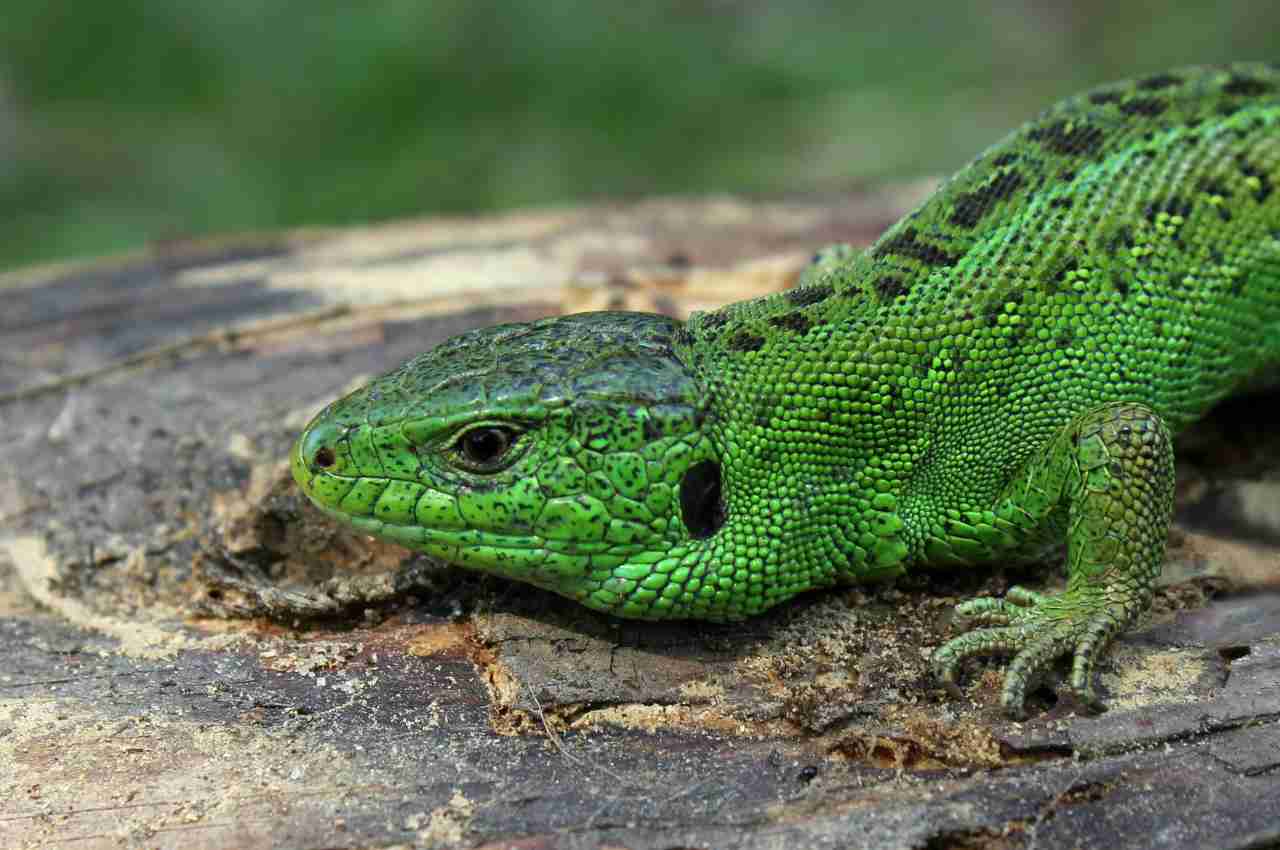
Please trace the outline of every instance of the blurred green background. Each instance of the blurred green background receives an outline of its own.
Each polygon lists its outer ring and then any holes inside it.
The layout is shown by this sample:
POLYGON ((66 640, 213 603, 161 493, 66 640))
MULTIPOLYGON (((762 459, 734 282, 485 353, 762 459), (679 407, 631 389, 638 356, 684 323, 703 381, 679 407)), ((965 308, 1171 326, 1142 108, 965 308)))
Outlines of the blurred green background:
POLYGON ((870 3, 745 0, 646 2, 614 0, 377 0, 349 4, 320 0, 117 0, 111 3, 3 0, 0 35, 0 267, 138 248, 152 240, 308 225, 354 224, 404 216, 663 194, 808 192, 846 187, 859 181, 949 171, 1053 100, 1097 82, 1195 62, 1275 58, 1280 4, 1272 0, 1157 2, 1026 0, 870 3))

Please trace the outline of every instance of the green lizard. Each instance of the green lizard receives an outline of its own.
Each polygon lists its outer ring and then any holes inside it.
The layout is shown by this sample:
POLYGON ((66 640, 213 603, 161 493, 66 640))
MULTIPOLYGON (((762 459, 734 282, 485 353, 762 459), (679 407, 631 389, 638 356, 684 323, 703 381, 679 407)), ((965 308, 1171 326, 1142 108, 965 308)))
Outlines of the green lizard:
POLYGON ((1106 643, 1149 607, 1165 548, 1175 478, 1170 437, 1234 389, 1270 383, 1280 357, 1280 65, 1240 64, 1178 71, 1102 88, 1058 104, 983 154, 863 253, 840 247, 821 253, 795 289, 677 321, 657 315, 605 311, 482 329, 454 338, 327 407, 304 431, 292 452, 292 474, 310 499, 341 522, 453 563, 531 583, 619 617, 730 620, 755 614, 810 588, 890 577, 918 568, 1027 559, 1067 542, 1068 585, 1060 596, 1012 588, 1002 600, 979 598, 958 607, 980 626, 936 650, 934 668, 953 691, 960 662, 979 654, 1012 654, 1001 698, 1006 712, 1019 716, 1029 683, 1061 656, 1073 656, 1069 685, 1080 701, 1095 704, 1090 671, 1106 643))

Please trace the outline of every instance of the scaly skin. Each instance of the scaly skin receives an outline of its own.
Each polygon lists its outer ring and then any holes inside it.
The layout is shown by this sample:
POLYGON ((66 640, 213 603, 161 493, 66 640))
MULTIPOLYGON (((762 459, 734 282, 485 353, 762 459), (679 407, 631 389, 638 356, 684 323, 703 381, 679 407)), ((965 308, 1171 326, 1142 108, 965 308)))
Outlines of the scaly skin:
POLYGON ((1027 686, 1059 656, 1074 656, 1070 685, 1082 700, 1092 703, 1091 668, 1108 641, 1148 608, 1163 557, 1174 483, 1170 437, 1234 389, 1264 382, 1280 360, 1280 70, 1243 63, 1223 68, 1182 70, 1103 88, 1057 105, 988 151, 862 254, 840 246, 819 256, 795 290, 694 315, 687 324, 652 315, 601 312, 473 331, 450 341, 329 406, 301 435, 292 456, 294 475, 308 497, 341 521, 451 562, 536 584, 620 617, 730 620, 754 614, 813 587, 885 577, 922 567, 1024 560, 1067 542, 1069 583, 1059 597, 1013 588, 1003 600, 977 599, 959 607, 982 626, 940 647, 934 665, 949 686, 965 658, 994 652, 1013 653, 1001 701, 1009 714, 1020 715, 1027 686))

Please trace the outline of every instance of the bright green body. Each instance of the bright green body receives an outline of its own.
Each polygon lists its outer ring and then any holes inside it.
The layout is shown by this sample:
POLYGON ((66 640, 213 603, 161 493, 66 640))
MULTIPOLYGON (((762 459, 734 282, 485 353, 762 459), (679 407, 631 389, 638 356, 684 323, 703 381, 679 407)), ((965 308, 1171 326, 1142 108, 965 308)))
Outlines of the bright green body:
POLYGON ((591 314, 477 331, 451 341, 326 409, 300 438, 293 457, 295 477, 314 501, 349 523, 448 560, 548 587, 592 607, 624 616, 731 619, 756 613, 811 587, 894 575, 915 567, 1022 559, 1066 540, 1071 582, 1060 598, 1013 590, 1006 601, 977 600, 961 610, 991 625, 944 645, 935 658, 948 683, 965 657, 992 651, 1016 651, 1003 700, 1016 714, 1031 675, 1063 653, 1076 655, 1072 686, 1088 699, 1090 666, 1103 645, 1149 604, 1172 508, 1172 456, 1168 437, 1236 388, 1267 382, 1280 368, 1280 155, 1280 72, 1262 64, 1187 70, 1097 90, 1056 106, 983 155, 861 255, 840 248, 821 256, 795 290, 676 321, 639 314, 591 314))

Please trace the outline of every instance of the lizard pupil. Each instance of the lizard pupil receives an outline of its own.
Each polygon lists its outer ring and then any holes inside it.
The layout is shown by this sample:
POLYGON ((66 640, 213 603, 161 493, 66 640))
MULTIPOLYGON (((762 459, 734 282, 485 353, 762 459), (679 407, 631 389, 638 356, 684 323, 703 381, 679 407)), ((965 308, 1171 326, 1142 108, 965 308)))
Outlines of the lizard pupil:
POLYGON ((479 465, 488 465, 499 459, 509 449, 511 442, 511 434, 504 429, 493 427, 486 427, 472 430, 463 435, 460 446, 463 454, 469 462, 479 465))
POLYGON ((314 454, 314 465, 319 468, 326 468, 330 467, 334 464, 336 459, 333 450, 328 447, 322 447, 314 454))

